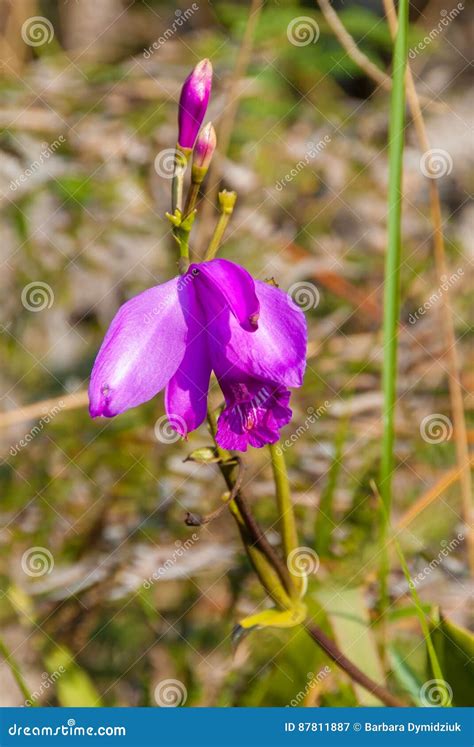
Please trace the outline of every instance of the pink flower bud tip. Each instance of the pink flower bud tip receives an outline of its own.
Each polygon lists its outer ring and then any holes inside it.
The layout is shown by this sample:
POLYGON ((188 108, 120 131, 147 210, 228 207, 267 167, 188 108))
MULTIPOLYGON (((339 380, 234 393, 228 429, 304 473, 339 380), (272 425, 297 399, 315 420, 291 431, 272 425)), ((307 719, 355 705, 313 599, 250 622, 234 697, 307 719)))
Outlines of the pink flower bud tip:
POLYGON ((193 166, 206 170, 208 169, 216 147, 216 134, 212 123, 208 123, 199 134, 194 148, 193 157, 193 166))
POLYGON ((184 149, 192 149, 201 126, 208 106, 212 82, 212 64, 207 58, 198 63, 186 80, 182 88, 179 104, 178 123, 179 130, 178 145, 184 149))

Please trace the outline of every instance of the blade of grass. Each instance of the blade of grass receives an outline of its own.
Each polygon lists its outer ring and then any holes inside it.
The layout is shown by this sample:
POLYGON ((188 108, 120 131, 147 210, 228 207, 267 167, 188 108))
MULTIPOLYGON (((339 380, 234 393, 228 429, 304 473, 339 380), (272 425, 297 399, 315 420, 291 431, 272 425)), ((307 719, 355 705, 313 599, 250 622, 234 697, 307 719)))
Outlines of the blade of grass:
MULTIPOLYGON (((468 563, 471 573, 474 577, 474 531, 472 527, 472 515, 473 499, 468 441, 461 374, 461 366, 457 343, 454 315, 451 300, 452 293, 442 293, 441 300, 442 307, 441 322, 443 327, 445 343, 445 354, 449 373, 448 382, 453 419, 457 461, 460 473, 459 478, 464 520, 468 529, 466 539, 468 563)), ((440 190, 436 179, 427 177, 429 188, 430 209, 433 228, 433 242, 435 267, 440 283, 444 276, 448 275, 442 219, 440 190)), ((424 154, 430 152, 430 143, 419 98, 411 71, 408 64, 406 82, 408 100, 420 148, 424 154)), ((385 10, 392 36, 396 35, 397 23, 397 14, 393 0, 383 0, 385 10)))
MULTIPOLYGON (((387 545, 386 551, 388 555, 388 545, 394 543, 402 569, 408 584, 410 595, 417 613, 423 635, 433 673, 436 679, 441 682, 445 681, 439 661, 432 640, 428 621, 424 611, 422 603, 417 592, 413 581, 401 546, 396 536, 392 534, 387 545)), ((389 527, 389 519, 381 496, 376 485, 372 482, 372 487, 380 502, 382 513, 385 517, 386 526, 389 527)))
POLYGON ((408 0, 399 0, 399 21, 393 56, 392 87, 389 133, 389 179, 388 202, 388 242, 386 256, 384 293, 383 356, 383 427, 380 478, 380 486, 383 508, 381 515, 381 535, 382 557, 379 576, 380 586, 380 610, 382 619, 388 605, 388 586, 389 556, 387 548, 387 539, 390 525, 392 497, 392 480, 394 468, 394 443, 395 435, 394 424, 397 378, 398 326, 400 299, 401 218, 405 111, 405 75, 407 64, 408 0))
POLYGON ((10 670, 25 700, 32 705, 35 705, 34 701, 24 679, 19 666, 16 661, 10 653, 5 643, 1 637, 0 639, 0 654, 4 659, 10 670))

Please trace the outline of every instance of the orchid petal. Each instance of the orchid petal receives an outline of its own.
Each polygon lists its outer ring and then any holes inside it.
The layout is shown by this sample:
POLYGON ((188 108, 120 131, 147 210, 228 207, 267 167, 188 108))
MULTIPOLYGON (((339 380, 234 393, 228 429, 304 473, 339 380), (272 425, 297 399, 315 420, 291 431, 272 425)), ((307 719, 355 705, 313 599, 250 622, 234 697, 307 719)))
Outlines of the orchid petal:
POLYGON ((258 323, 260 306, 255 287, 255 282, 251 275, 243 267, 224 259, 215 259, 201 264, 190 266, 190 272, 196 273, 196 285, 199 298, 203 307, 217 314, 219 306, 224 302, 230 309, 242 328, 253 333, 258 328, 258 323))
POLYGON ((301 386, 306 363, 306 345, 307 337, 305 316, 302 311, 285 292, 264 282, 255 281, 255 287, 260 306, 260 315, 258 329, 250 333, 243 330, 234 318, 222 304, 218 310, 215 303, 207 312, 211 362, 218 377, 222 377, 233 371, 240 371, 256 378, 272 381, 285 386, 294 387, 301 386))
POLYGON ((176 371, 185 354, 188 329, 185 314, 186 301, 190 293, 179 289, 179 277, 149 289, 131 299, 121 307, 111 323, 98 354, 92 371, 89 392, 91 417, 101 416, 112 417, 151 399, 165 386, 176 371))
POLYGON ((186 353, 177 370, 168 383, 165 392, 165 407, 170 424, 182 437, 186 437, 189 432, 196 429, 205 419, 207 412, 207 399, 211 370, 211 366, 207 342, 207 332, 205 328, 205 317, 195 301, 191 306, 188 316, 188 333, 186 343, 186 353))

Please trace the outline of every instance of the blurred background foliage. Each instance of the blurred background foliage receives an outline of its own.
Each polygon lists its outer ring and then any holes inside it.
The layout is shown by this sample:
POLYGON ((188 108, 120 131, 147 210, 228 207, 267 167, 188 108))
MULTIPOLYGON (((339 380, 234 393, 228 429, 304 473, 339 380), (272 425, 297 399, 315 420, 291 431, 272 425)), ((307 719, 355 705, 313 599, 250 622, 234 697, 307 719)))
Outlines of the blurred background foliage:
MULTIPOLYGON (((192 532, 182 521, 187 510, 204 513, 218 506, 223 487, 214 467, 183 461, 191 449, 210 443, 204 425, 185 443, 162 444, 155 436, 154 423, 163 413, 162 397, 111 421, 91 421, 84 407, 60 410, 25 447, 18 446, 39 418, 1 427, 0 497, 0 619, 3 639, 40 703, 54 705, 155 705, 154 688, 167 677, 177 679, 187 687, 187 705, 355 705, 375 702, 333 666, 301 631, 255 631, 233 651, 230 636, 237 619, 267 604, 241 549, 233 522, 225 515, 197 532, 198 539, 182 551, 192 532), (22 569, 22 558, 34 547, 47 548, 55 562, 49 572, 34 578, 22 569), (163 578, 144 589, 144 581, 170 560, 163 578), (42 681, 64 669, 54 686, 41 689, 42 681)), ((240 103, 221 184, 239 192, 238 204, 223 252, 261 278, 274 277, 284 289, 299 281, 315 283, 320 303, 309 311, 309 365, 304 387, 292 395, 294 419, 282 438, 306 429, 286 451, 297 510, 301 544, 318 550, 321 568, 311 581, 308 597, 312 610, 346 653, 369 674, 413 702, 420 703, 420 687, 430 677, 425 648, 410 593, 395 552, 390 577, 391 604, 385 632, 375 622, 379 508, 370 483, 378 471, 380 431, 380 328, 386 216, 388 95, 365 76, 348 57, 313 2, 266 2, 257 26, 247 72, 239 84, 240 103), (287 26, 299 15, 316 19, 320 34, 317 42, 298 47, 288 41, 287 26), (326 134, 330 143, 280 188, 279 184, 326 134), (327 402, 316 422, 306 427, 308 408, 327 402)), ((210 56, 216 72, 209 116, 218 127, 248 14, 247 2, 203 2, 179 28, 175 21, 193 4, 160 2, 4 0, 1 4, 0 206, 1 210, 1 412, 8 413, 27 404, 84 391, 94 357, 112 314, 124 300, 175 273, 174 246, 163 214, 169 207, 170 182, 154 169, 156 155, 175 144, 177 101, 184 76, 201 57, 210 56), (20 29, 34 15, 49 19, 55 35, 40 47, 24 44, 20 29), (22 290, 31 282, 48 284, 52 302, 36 314, 22 304, 22 290), (30 166, 62 136, 38 169, 30 166), (176 28, 162 45, 151 47, 167 30, 176 28)), ((450 413, 437 304, 411 326, 407 319, 436 289, 427 190, 412 129, 408 125, 405 163, 403 296, 394 521, 412 575, 419 573, 464 529, 456 480, 438 488, 455 463, 452 439, 430 444, 420 436, 420 421, 430 413, 450 413), (423 509, 430 490, 436 499, 423 509)), ((472 145, 466 123, 472 115, 472 89, 466 63, 470 53, 470 8, 412 62, 419 92, 433 103, 424 107, 432 142, 450 154, 455 168, 441 182, 449 270, 465 270, 455 289, 454 306, 465 392, 472 386, 469 323, 469 254, 472 250, 472 145)), ((445 616, 435 641, 457 704, 467 704, 469 666, 470 588, 463 541, 458 543, 416 586, 427 614, 445 616)), ((334 3, 341 19, 367 56, 389 74, 391 40, 380 1, 334 3)), ((277 544, 270 469, 265 452, 252 450, 246 458, 245 482, 256 514, 277 544)), ((412 2, 411 48, 439 21, 442 2, 412 2)), ((24 700, 3 664, 1 705, 18 705, 24 700)), ((472 429, 472 399, 465 398, 472 429)))

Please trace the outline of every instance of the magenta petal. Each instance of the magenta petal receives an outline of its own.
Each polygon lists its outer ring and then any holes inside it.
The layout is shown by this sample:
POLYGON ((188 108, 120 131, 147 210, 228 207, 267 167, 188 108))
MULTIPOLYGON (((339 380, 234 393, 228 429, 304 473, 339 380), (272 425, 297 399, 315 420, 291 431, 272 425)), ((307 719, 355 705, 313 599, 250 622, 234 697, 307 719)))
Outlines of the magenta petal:
POLYGON ((165 393, 165 407, 170 424, 182 437, 186 437, 189 432, 195 430, 205 419, 207 412, 207 399, 211 368, 207 342, 207 332, 204 325, 205 319, 195 301, 190 307, 188 315, 188 332, 186 344, 186 353, 176 372, 169 381, 165 393))
POLYGON ((232 315, 223 306, 218 314, 214 307, 207 313, 211 361, 218 378, 235 371, 242 371, 256 378, 272 381, 291 388, 301 386, 306 363, 306 350, 307 334, 304 314, 286 293, 276 287, 260 281, 255 281, 255 287, 260 306, 260 315, 258 329, 249 334, 241 328, 232 315))
POLYGON ((183 148, 192 149, 206 112, 211 92, 212 78, 212 65, 208 59, 204 59, 197 64, 184 83, 181 91, 178 115, 178 144, 183 148))
POLYGON ((178 290, 179 277, 151 288, 129 300, 121 307, 111 323, 98 354, 92 371, 89 389, 91 417, 102 415, 111 417, 151 399, 166 385, 177 369, 185 354, 187 329, 183 307, 187 294, 178 290))
POLYGON ((196 284, 199 299, 203 307, 211 311, 211 313, 218 314, 223 300, 230 309, 243 329, 253 332, 257 328, 258 324, 260 306, 255 287, 255 282, 251 275, 241 266, 224 259, 216 259, 200 264, 190 266, 190 272, 196 273, 196 284), (217 294, 218 298, 213 298, 217 294))

